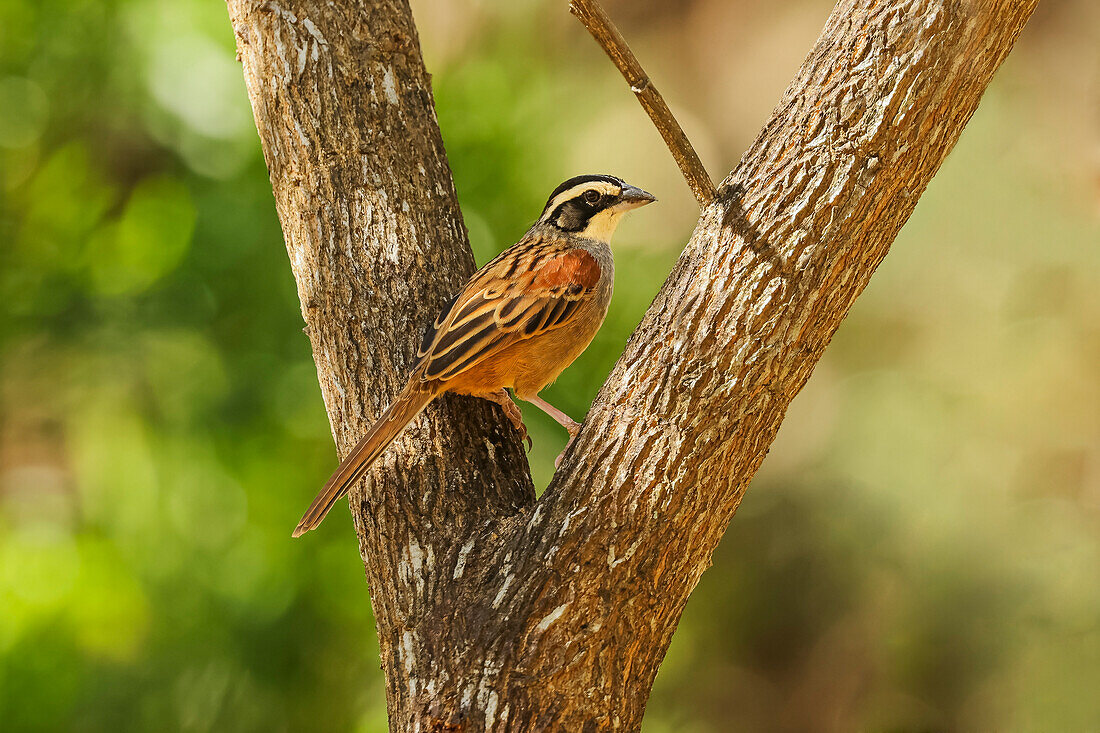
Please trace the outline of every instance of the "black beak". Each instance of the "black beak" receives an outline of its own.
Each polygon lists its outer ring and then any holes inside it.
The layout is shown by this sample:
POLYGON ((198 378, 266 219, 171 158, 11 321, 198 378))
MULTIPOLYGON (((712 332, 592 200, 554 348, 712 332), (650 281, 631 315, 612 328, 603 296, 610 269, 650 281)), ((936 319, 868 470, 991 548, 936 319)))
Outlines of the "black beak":
POLYGON ((621 202, 629 208, 635 208, 657 201, 656 197, 649 193, 639 188, 629 185, 625 185, 622 190, 620 197, 621 202))

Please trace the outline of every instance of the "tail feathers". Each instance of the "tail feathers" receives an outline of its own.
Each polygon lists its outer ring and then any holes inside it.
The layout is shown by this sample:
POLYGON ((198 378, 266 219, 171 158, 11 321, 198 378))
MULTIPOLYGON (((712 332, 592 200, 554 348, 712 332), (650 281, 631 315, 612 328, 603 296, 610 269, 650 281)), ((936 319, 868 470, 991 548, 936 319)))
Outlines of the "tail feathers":
POLYGON ((373 425, 342 462, 316 497, 295 529, 292 536, 298 537, 319 525, 336 502, 345 495, 354 483, 397 436, 427 405, 436 396, 434 391, 425 390, 421 385, 409 385, 373 425))

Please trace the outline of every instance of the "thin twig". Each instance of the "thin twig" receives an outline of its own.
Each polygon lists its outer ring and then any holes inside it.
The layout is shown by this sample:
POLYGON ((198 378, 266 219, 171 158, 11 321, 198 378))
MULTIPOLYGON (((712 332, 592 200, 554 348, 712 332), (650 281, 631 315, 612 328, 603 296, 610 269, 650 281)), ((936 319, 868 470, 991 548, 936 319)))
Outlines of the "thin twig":
POLYGON ((597 0, 570 0, 570 12, 578 18, 620 71, 661 135, 700 205, 705 206, 717 198, 717 192, 711 179, 686 135, 661 95, 652 83, 620 32, 597 0))

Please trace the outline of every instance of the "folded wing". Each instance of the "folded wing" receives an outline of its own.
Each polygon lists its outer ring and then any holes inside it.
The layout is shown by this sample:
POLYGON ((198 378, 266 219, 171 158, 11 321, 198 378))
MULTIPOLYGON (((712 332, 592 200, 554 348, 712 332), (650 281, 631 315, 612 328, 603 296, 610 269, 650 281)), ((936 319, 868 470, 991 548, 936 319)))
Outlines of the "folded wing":
POLYGON ((418 356, 422 359, 417 368, 422 379, 446 381, 520 340, 531 338, 569 323, 575 316, 582 303, 592 295, 600 280, 600 267, 593 256, 583 249, 535 241, 523 241, 481 269, 430 328, 418 356))

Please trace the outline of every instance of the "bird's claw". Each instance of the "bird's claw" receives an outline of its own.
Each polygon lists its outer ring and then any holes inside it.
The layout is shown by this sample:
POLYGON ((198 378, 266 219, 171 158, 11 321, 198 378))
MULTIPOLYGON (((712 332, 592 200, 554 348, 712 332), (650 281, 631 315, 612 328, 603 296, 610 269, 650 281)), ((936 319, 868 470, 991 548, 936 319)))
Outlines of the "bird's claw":
POLYGON ((528 431, 519 414, 518 408, 516 411, 516 415, 509 414, 508 416, 513 426, 520 434, 521 442, 526 440, 528 453, 533 447, 533 441, 528 431))
POLYGON ((533 447, 533 441, 523 421, 518 417, 513 416, 509 414, 508 416, 512 425, 520 434, 521 442, 525 441, 527 444, 527 451, 529 452, 533 447))
POLYGON ((527 450, 530 451, 533 446, 533 441, 522 419, 522 413, 514 401, 510 398, 505 390, 500 390, 500 392, 487 395, 485 397, 501 406, 506 417, 512 425, 520 434, 521 441, 526 441, 528 446, 527 450))

